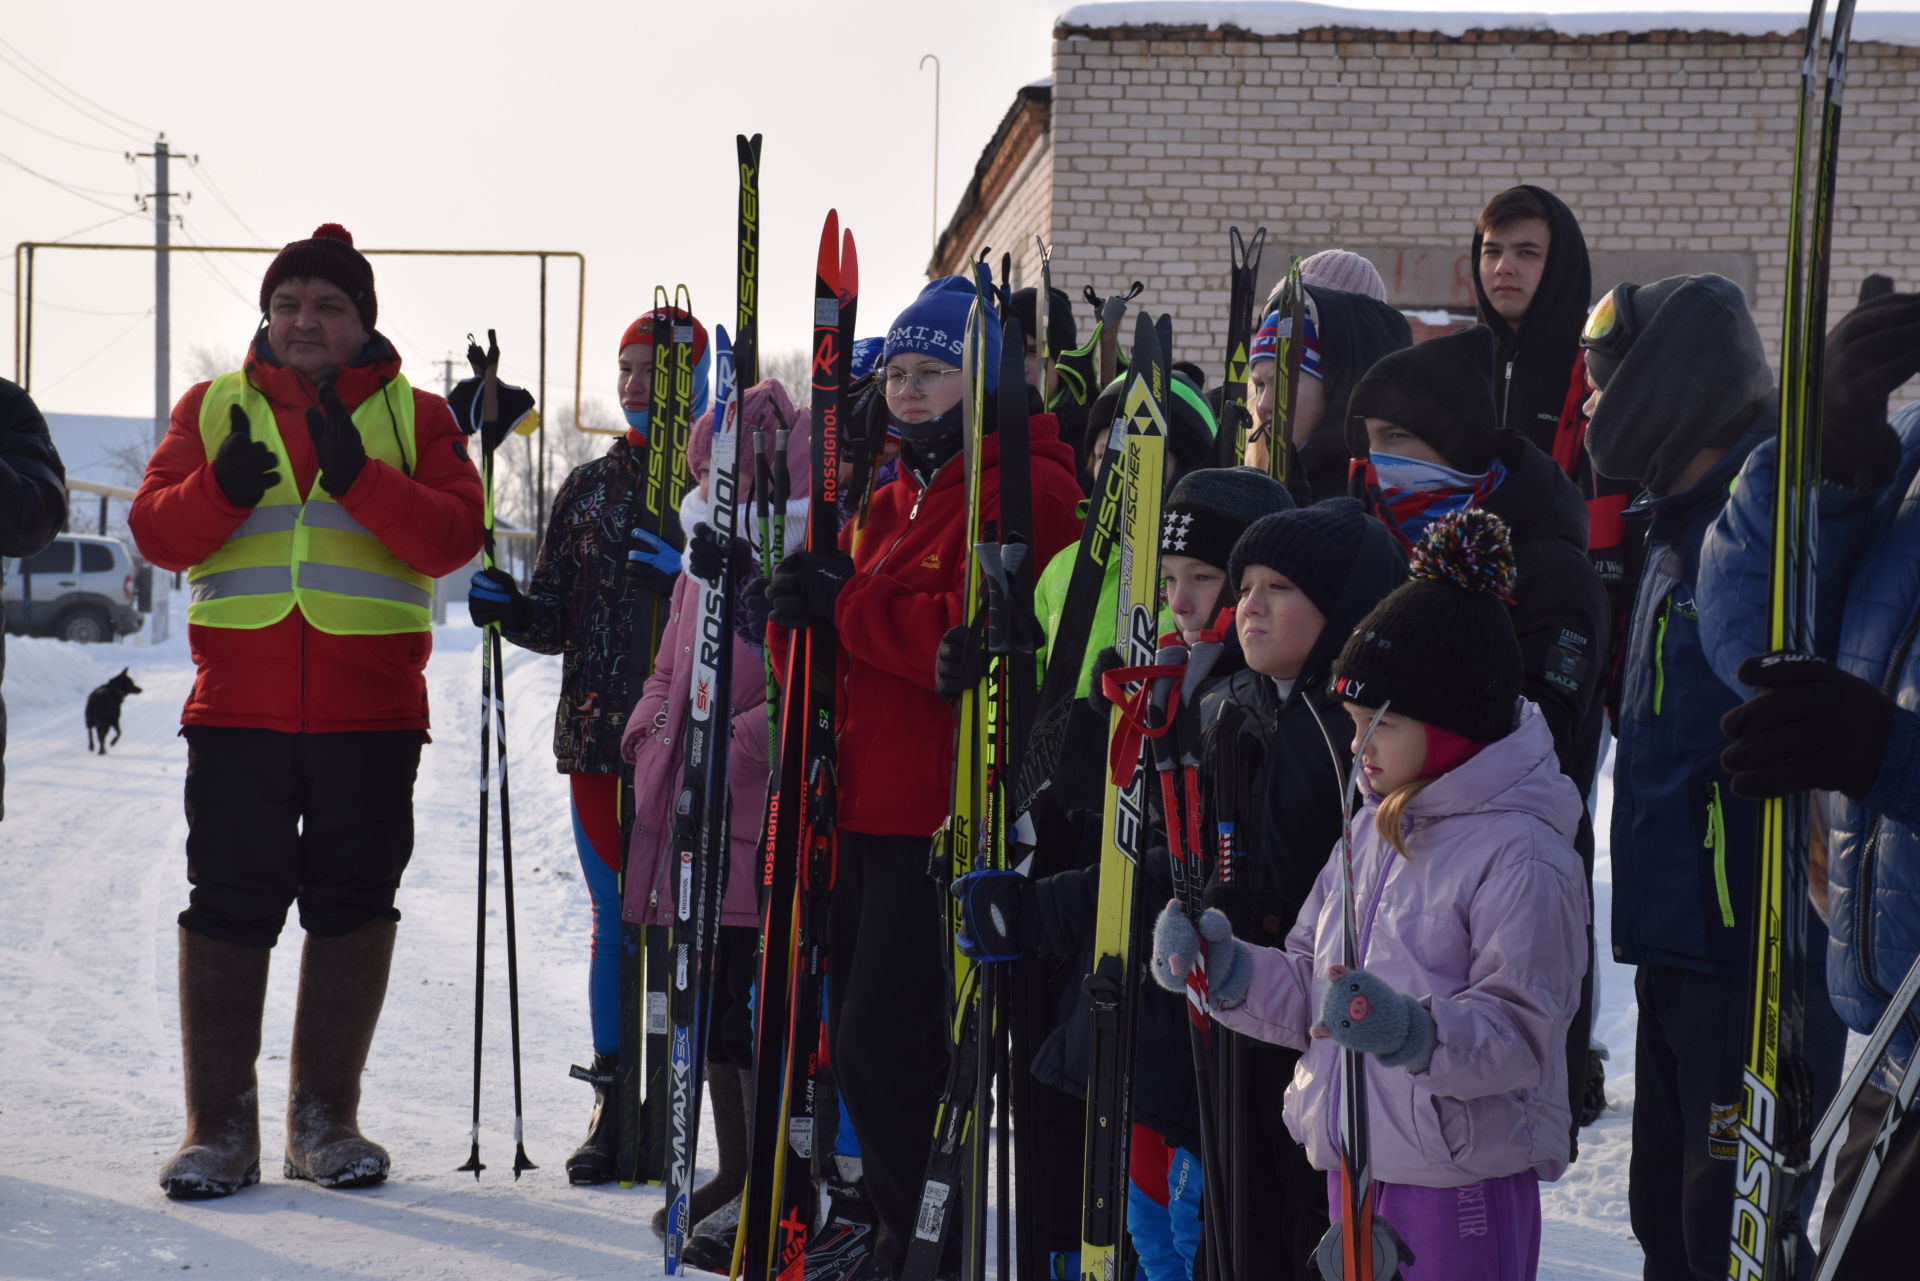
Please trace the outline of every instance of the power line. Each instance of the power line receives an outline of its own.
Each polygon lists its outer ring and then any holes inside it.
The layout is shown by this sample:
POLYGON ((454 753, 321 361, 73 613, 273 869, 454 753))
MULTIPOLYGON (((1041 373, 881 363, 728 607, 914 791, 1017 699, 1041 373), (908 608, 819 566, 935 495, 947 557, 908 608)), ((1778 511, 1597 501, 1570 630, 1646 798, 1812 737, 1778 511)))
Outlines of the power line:
POLYGON ((120 212, 116 207, 94 197, 82 189, 44 174, 5 154, 0 152, 0 160, 5 162, 26 173, 65 191, 76 198, 117 213, 120 212))
POLYGON ((0 109, 0 114, 45 136, 69 145, 112 155, 124 155, 123 148, 111 147, 85 142, 56 133, 14 113, 0 109))
MULTIPOLYGON (((8 62, 32 80, 36 75, 50 82, 67 95, 90 107, 95 111, 114 118, 139 132, 127 135, 138 141, 157 134, 157 130, 103 106, 70 87, 39 66, 31 57, 1 36, 0 43, 33 70, 29 71, 1 55, 0 59, 8 62)), ((127 133, 124 129, 96 118, 96 122, 116 132, 127 133)), ((73 107, 84 114, 88 114, 83 108, 73 107)), ((39 85, 43 90, 54 94, 43 85, 39 85)))
MULTIPOLYGON (((212 255, 203 252, 191 255, 201 268, 245 305, 252 307, 256 305, 256 299, 249 297, 240 287, 236 286, 220 265, 209 261, 212 255)), ((208 248, 190 231, 183 218, 179 224, 181 235, 192 246, 203 249, 208 248)))
MULTIPOLYGON (((121 213, 109 218, 55 238, 47 243, 58 244, 137 215, 141 211, 134 209, 121 213)), ((120 314, 133 314, 129 312, 120 314)))
POLYGON ((147 319, 154 314, 152 309, 148 309, 130 325, 61 376, 50 381, 36 383, 35 394, 40 395, 46 390, 72 378, 146 323, 147 319))
POLYGON ((234 219, 238 225, 262 245, 271 245, 270 241, 259 233, 239 214, 206 167, 202 164, 197 167, 197 171, 216 199, 234 219))

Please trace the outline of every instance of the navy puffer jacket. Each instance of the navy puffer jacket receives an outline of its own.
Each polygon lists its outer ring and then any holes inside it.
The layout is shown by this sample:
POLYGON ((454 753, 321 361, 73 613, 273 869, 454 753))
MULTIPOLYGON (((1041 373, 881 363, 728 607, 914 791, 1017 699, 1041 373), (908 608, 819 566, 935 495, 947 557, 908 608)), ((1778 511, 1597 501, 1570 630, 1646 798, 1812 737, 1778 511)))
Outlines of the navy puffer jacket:
MULTIPOLYGON (((1902 444, 1901 464, 1891 484, 1867 493, 1826 483, 1821 484, 1818 565, 1819 650, 1845 670, 1880 686, 1896 703, 1888 748, 1876 784, 1861 802, 1831 795, 1828 853, 1828 988, 1837 1012, 1851 1028, 1864 1034, 1875 1025, 1920 950, 1920 406, 1911 406, 1892 419, 1902 444)), ((1775 450, 1771 441, 1754 451, 1702 551, 1703 635, 1716 672, 1744 698, 1734 676, 1742 659, 1763 650, 1775 450)), ((1914 1048, 1911 1034, 1904 1032, 1895 1040, 1889 1062, 1903 1065, 1914 1048)), ((1875 1084, 1890 1091, 1899 1077, 1883 1065, 1875 1084)))

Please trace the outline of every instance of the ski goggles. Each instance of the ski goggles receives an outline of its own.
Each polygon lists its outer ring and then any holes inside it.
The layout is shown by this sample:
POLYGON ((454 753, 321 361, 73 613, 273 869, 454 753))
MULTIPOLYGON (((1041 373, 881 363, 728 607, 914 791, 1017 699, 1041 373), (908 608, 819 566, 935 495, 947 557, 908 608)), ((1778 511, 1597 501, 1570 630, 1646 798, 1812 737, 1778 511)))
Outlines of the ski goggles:
POLYGON ((1617 360, 1623 357, 1638 336, 1638 329, 1633 319, 1631 299, 1638 286, 1629 283, 1616 286, 1600 299, 1591 310, 1581 333, 1580 344, 1582 348, 1617 360))

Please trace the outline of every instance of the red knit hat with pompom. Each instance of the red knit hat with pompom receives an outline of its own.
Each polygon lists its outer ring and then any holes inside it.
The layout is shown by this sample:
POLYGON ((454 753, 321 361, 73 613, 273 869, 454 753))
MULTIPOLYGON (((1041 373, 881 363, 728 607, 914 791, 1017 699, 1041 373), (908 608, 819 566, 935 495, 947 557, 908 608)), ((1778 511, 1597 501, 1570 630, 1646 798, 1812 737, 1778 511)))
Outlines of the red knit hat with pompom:
POLYGON ((335 285, 353 301, 362 322, 370 334, 374 329, 377 316, 377 299, 372 268, 366 257, 354 248, 352 235, 338 223, 325 223, 316 228, 311 238, 288 243, 273 259, 263 278, 259 301, 263 316, 267 313, 273 290, 286 280, 302 278, 319 279, 335 285))

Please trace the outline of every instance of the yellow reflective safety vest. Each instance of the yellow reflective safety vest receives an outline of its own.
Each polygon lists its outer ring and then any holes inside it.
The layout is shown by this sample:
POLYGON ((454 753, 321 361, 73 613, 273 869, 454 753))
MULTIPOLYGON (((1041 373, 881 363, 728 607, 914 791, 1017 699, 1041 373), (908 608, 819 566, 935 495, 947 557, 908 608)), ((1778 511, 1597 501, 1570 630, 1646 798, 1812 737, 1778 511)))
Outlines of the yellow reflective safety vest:
MULTIPOLYGON (((216 378, 205 393, 198 426, 209 461, 230 433, 230 407, 238 403, 251 422, 253 438, 269 446, 277 459, 279 480, 211 556, 189 570, 189 622, 203 626, 256 630, 279 622, 297 606, 310 624, 327 633, 373 635, 429 631, 433 581, 398 558, 316 481, 303 501, 270 403, 239 371, 216 378)), ((408 382, 398 375, 351 415, 367 455, 410 474, 414 441, 414 399, 408 382)))

